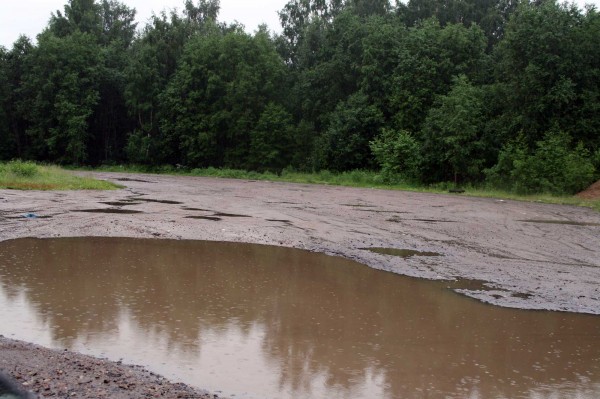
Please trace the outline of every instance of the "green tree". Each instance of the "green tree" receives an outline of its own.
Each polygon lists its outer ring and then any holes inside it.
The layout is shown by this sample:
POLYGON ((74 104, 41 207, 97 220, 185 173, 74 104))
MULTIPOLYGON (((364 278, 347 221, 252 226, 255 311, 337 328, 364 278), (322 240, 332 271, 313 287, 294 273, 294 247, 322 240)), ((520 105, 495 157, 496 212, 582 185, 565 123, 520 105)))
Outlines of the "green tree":
POLYGON ((281 105, 270 102, 265 108, 253 129, 251 133, 248 160, 248 167, 254 170, 262 171, 266 170, 278 172, 291 164, 291 158, 295 133, 295 129, 294 122, 290 113, 281 105))
POLYGON ((378 136, 370 143, 370 147, 381 169, 385 182, 394 182, 398 180, 413 180, 418 178, 420 174, 421 156, 421 147, 418 141, 407 131, 398 131, 391 129, 383 128, 378 136))
POLYGON ((125 82, 124 73, 127 63, 127 52, 132 43, 135 33, 135 10, 113 0, 92 1, 88 0, 71 0, 64 6, 64 13, 58 11, 52 15, 46 34, 65 39, 77 34, 85 33, 96 41, 96 48, 101 54, 102 63, 97 66, 95 83, 98 93, 97 101, 92 110, 92 114, 85 118, 88 131, 87 147, 85 151, 87 160, 93 163, 106 162, 122 158, 122 148, 125 142, 125 133, 130 126, 123 96, 125 82))
POLYGON ((362 93, 358 92, 349 97, 347 101, 341 102, 331 116, 331 121, 327 130, 317 143, 315 160, 318 169, 329 169, 337 171, 344 171, 362 168, 373 168, 374 160, 369 145, 381 128, 383 123, 383 116, 376 106, 369 103, 367 96, 362 93))
POLYGON ((33 47, 29 39, 25 36, 20 36, 14 44, 11 50, 4 53, 3 60, 3 75, 4 94, 0 100, 5 117, 6 129, 6 149, 7 153, 6 157, 11 157, 26 158, 31 156, 29 149, 29 145, 26 134, 28 126, 27 118, 31 108, 31 97, 23 86, 23 82, 31 64, 30 60, 33 47))
POLYGON ((90 161, 94 163, 115 161, 124 159, 123 148, 126 142, 127 133, 133 124, 130 120, 125 100, 126 74, 127 67, 136 27, 134 22, 135 10, 131 9, 119 2, 103 0, 101 4, 102 36, 98 39, 102 53, 102 64, 99 69, 98 83, 99 99, 90 122, 89 128, 91 139, 89 146, 90 161))
POLYGON ((8 52, 4 47, 0 46, 0 143, 4 143, 0 148, 0 159, 10 159, 15 152, 15 145, 10 134, 10 122, 7 110, 9 106, 10 92, 8 66, 7 64, 8 52))
POLYGON ((194 5, 193 0, 186 0, 184 13, 188 20, 190 22, 202 25, 210 21, 215 22, 217 19, 220 9, 220 0, 199 0, 197 5, 194 5))
POLYGON ((383 113, 387 123, 391 120, 395 112, 394 107, 390 100, 394 89, 394 73, 398 63, 404 42, 408 33, 407 28, 395 18, 373 16, 365 20, 364 25, 366 32, 362 41, 362 52, 360 61, 359 89, 369 97, 370 101, 378 107, 383 113))
POLYGON ((248 166, 251 134, 268 103, 276 102, 285 71, 283 62, 276 52, 272 42, 265 31, 259 31, 253 37, 239 30, 223 34, 214 34, 204 37, 198 36, 191 39, 186 47, 177 71, 170 83, 162 101, 162 120, 161 129, 164 136, 164 145, 188 166, 222 166, 242 168, 248 166))
POLYGON ((297 51, 306 39, 307 28, 311 25, 326 25, 332 22, 335 17, 343 9, 343 0, 290 0, 279 13, 280 22, 282 27, 281 44, 286 61, 294 65, 298 62, 297 51))
POLYGON ((595 169, 589 151, 585 149, 581 142, 573 146, 571 137, 567 133, 557 130, 552 130, 545 134, 543 140, 538 141, 534 150, 529 150, 527 142, 523 135, 505 145, 500 153, 498 163, 492 168, 486 171, 487 181, 495 187, 503 187, 521 194, 528 194, 538 192, 557 194, 575 194, 590 185, 595 179, 595 169))
POLYGON ((532 147, 548 131, 555 126, 575 137, 595 146, 599 144, 596 132, 600 127, 599 109, 600 73, 597 66, 600 61, 600 49, 593 44, 600 33, 600 20, 597 12, 592 9, 583 14, 575 5, 561 4, 549 0, 537 3, 521 3, 507 26, 504 40, 498 45, 496 53, 496 79, 499 85, 506 86, 503 90, 507 94, 501 114, 504 120, 512 120, 510 131, 497 133, 509 137, 514 137, 521 131, 526 132, 528 144, 532 147))
POLYGON ((455 0, 451 1, 439 0, 409 0, 407 3, 397 1, 397 12, 408 26, 417 26, 432 17, 436 18, 442 26, 449 24, 462 24, 467 28, 476 23, 483 30, 488 41, 488 49, 490 49, 503 38, 505 26, 519 2, 515 0, 455 0))
POLYGON ((89 138, 89 120, 99 99, 98 86, 99 67, 102 63, 101 53, 93 36, 87 33, 76 32, 60 39, 47 31, 38 37, 38 46, 32 54, 32 66, 26 79, 27 90, 34 96, 32 103, 33 108, 28 115, 31 124, 28 133, 35 144, 35 154, 38 159, 54 159, 60 162, 81 163, 87 159, 87 145, 89 138))
POLYGON ((303 42, 299 50, 299 63, 301 70, 297 77, 294 95, 298 100, 297 107, 302 118, 313 124, 318 131, 326 129, 330 113, 334 111, 338 104, 357 91, 360 73, 360 61, 362 57, 362 42, 365 34, 364 26, 356 15, 348 12, 344 12, 334 19, 333 25, 325 27, 319 23, 313 23, 308 28, 307 37, 311 39, 303 42))
POLYGON ((348 4, 351 10, 358 15, 362 17, 367 17, 371 16, 376 15, 382 16, 387 14, 391 10, 391 6, 389 0, 349 0, 348 4))
POLYGON ((484 160, 482 156, 482 133, 484 125, 484 99, 482 90, 472 85, 465 76, 461 75, 456 79, 452 88, 447 95, 440 96, 429 111, 421 133, 423 142, 422 152, 423 156, 423 180, 448 180, 452 179, 457 183, 459 175, 462 179, 477 179, 481 173, 484 160))
POLYGON ((59 37, 65 37, 77 32, 87 33, 95 37, 99 37, 102 32, 101 5, 94 0, 69 0, 64 7, 64 13, 58 10, 51 16, 48 29, 51 33, 59 37))
POLYGON ((100 13, 102 26, 102 43, 105 45, 117 44, 125 48, 129 47, 133 41, 137 24, 135 18, 136 13, 135 9, 131 8, 120 2, 112 0, 102 0, 100 13))
POLYGON ((388 99, 394 114, 394 126, 413 132, 419 132, 427 114, 437 96, 446 94, 452 86, 454 78, 459 75, 465 75, 470 79, 477 79, 485 57, 485 38, 482 31, 476 25, 468 28, 458 24, 441 27, 436 20, 428 20, 421 26, 409 29, 408 34, 402 43, 398 56, 398 62, 392 77, 393 81, 393 86, 388 99))
POLYGON ((164 142, 165 137, 161 132, 160 98, 166 93, 167 86, 175 73, 179 61, 188 42, 195 36, 208 36, 222 33, 214 20, 219 12, 219 1, 202 1, 196 6, 190 1, 185 2, 184 17, 172 12, 168 15, 164 12, 159 15, 153 15, 150 22, 143 30, 139 38, 133 43, 125 70, 126 85, 124 95, 128 110, 132 119, 133 127, 128 139, 127 152, 129 159, 144 163, 177 163, 182 161, 178 158, 178 150, 174 146, 164 142))

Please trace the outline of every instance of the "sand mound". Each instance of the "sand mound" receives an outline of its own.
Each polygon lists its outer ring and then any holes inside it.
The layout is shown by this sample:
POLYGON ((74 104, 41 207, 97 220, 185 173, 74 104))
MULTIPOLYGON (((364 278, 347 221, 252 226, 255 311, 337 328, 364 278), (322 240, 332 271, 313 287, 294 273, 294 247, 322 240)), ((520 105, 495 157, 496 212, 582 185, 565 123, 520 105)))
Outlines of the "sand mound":
POLYGON ((583 191, 577 194, 578 197, 585 199, 600 199, 600 181, 597 181, 597 182, 591 185, 590 187, 583 191))

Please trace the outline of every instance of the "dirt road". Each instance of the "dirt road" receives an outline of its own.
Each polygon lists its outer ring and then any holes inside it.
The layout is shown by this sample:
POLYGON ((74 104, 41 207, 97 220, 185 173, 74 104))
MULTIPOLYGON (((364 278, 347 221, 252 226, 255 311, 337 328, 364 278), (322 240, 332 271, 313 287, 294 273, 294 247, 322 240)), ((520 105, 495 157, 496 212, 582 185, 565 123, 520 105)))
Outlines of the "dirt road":
POLYGON ((379 190, 207 178, 101 173, 87 173, 93 177, 114 181, 127 187, 121 190, 102 192, 28 192, 0 190, 0 241, 22 237, 105 236, 189 239, 245 242, 286 246, 348 257, 375 268, 411 276, 431 279, 468 280, 455 286, 461 293, 500 306, 600 314, 600 214, 584 208, 466 197, 379 190), (441 256, 414 256, 406 258, 374 253, 364 249, 372 247, 406 249, 436 253, 441 256), (35 214, 35 218, 25 218, 25 214, 35 214))
POLYGON ((94 177, 113 181, 126 186, 123 190, 100 192, 88 191, 72 192, 0 191, 0 241, 20 237, 108 236, 172 238, 245 242, 302 248, 351 258, 375 268, 411 276, 433 279, 468 279, 488 282, 484 290, 462 290, 464 294, 502 306, 532 309, 545 309, 600 314, 600 214, 584 208, 444 195, 324 186, 207 178, 93 173, 94 177), (399 248, 439 253, 439 257, 395 257, 365 251, 367 247, 399 248), (28 219, 22 216, 32 212, 42 218, 28 219), (128 213, 96 213, 96 211, 123 212, 128 213))

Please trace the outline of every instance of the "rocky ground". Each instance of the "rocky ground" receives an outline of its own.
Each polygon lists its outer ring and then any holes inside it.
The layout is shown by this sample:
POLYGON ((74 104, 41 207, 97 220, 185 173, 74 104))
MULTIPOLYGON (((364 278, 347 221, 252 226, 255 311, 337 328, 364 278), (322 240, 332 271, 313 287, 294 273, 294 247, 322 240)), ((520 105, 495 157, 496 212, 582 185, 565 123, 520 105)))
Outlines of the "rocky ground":
MULTIPOLYGON (((436 194, 207 178, 101 173, 88 173, 94 177, 111 180, 127 187, 121 190, 101 192, 29 192, 0 190, 0 241, 23 237, 109 236, 233 241, 296 247, 351 258, 374 268, 416 277, 484 282, 479 285, 456 286, 460 293, 500 306, 600 314, 600 213, 585 208, 436 194), (371 247, 397 248, 440 253, 440 257, 396 257, 365 251, 371 247)), ((198 397, 186 387, 170 384, 148 372, 67 352, 55 352, 3 339, 0 343, 0 366, 50 397, 103 397, 104 392, 111 397, 149 397, 154 394, 164 397, 198 397), (128 384, 134 384, 136 390, 128 392, 128 384), (54 362, 43 362, 44 357, 52 357, 54 362), (151 392, 153 388, 173 390, 151 392), (69 381, 56 376, 69 375, 69 381)))
POLYGON ((101 399, 162 398, 214 399, 218 396, 179 383, 173 383, 139 366, 131 366, 95 358, 68 351, 53 350, 22 342, 11 340, 0 336, 0 370, 4 370, 29 391, 43 398, 96 398, 101 399))

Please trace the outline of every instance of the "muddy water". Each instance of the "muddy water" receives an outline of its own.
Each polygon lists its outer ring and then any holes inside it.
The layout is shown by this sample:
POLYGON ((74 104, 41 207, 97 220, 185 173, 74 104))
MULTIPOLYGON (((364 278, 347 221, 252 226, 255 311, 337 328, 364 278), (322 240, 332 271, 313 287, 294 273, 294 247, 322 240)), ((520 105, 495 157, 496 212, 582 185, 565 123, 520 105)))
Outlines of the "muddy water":
POLYGON ((560 313, 510 310, 486 305, 461 296, 445 288, 447 284, 426 282, 377 271, 347 260, 296 250, 242 244, 98 238, 75 239, 24 239, 0 243, 0 334, 58 348, 64 348, 145 365, 167 377, 241 398, 600 398, 600 317, 560 313))

